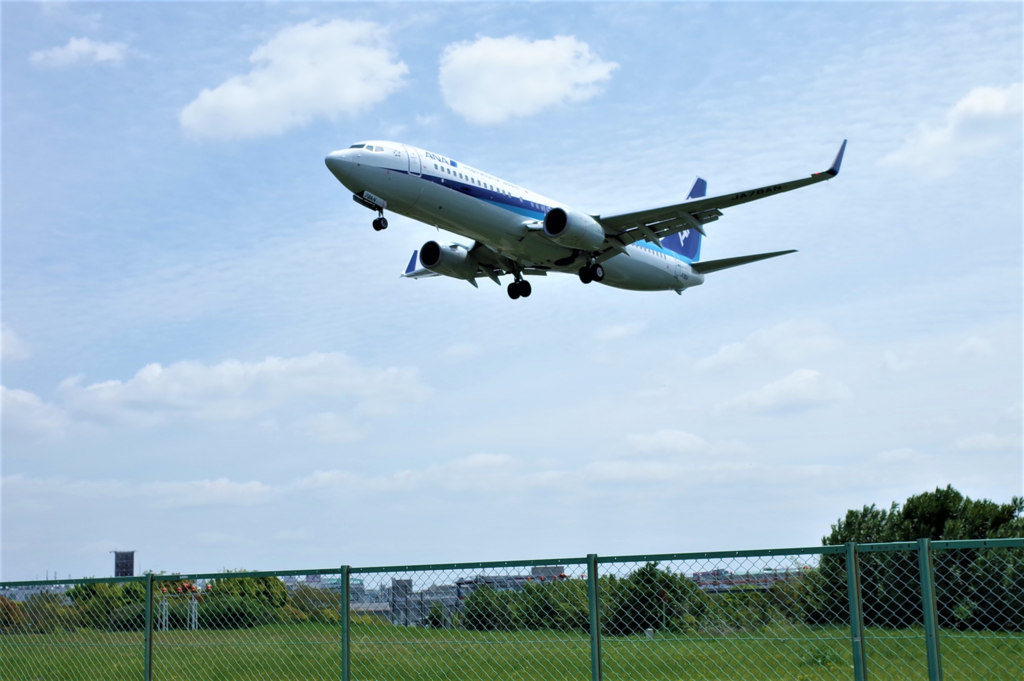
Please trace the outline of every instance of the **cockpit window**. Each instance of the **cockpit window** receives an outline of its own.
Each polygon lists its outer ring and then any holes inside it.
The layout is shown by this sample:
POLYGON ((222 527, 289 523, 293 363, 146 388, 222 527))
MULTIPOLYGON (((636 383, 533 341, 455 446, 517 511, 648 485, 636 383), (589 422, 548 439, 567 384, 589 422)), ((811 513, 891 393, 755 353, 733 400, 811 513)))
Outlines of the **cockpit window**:
POLYGON ((372 151, 377 152, 383 152, 384 150, 385 149, 381 146, 374 146, 372 149, 372 151))
POLYGON ((354 144, 349 147, 351 149, 363 148, 367 145, 363 144, 354 144))

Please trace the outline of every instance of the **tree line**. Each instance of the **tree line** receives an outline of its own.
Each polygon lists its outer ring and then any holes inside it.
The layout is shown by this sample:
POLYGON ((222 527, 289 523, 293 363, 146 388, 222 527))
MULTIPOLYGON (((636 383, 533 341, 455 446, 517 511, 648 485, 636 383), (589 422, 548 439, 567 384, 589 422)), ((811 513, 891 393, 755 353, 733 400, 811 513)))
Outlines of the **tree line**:
MULTIPOLYGON (((603 633, 624 637, 650 630, 679 633, 705 630, 719 635, 781 623, 846 624, 849 618, 845 554, 825 554, 814 567, 801 567, 767 583, 730 585, 719 590, 706 590, 695 579, 650 562, 622 577, 603 575, 598 580, 603 633)), ((341 595, 335 590, 302 585, 290 591, 276 576, 216 578, 201 588, 187 580, 160 580, 154 599, 154 621, 158 628, 188 628, 194 616, 202 629, 243 628, 282 622, 338 623, 341 595)), ((880 510, 873 505, 848 511, 822 540, 823 546, 906 541, 1024 537, 1024 499, 1015 496, 1009 504, 969 499, 950 486, 911 497, 903 504, 880 510)), ((1024 631, 1024 548, 934 550, 932 554, 939 626, 962 629, 1024 631)), ((513 591, 480 586, 454 608, 435 601, 419 624, 482 631, 530 629, 589 630, 589 603, 585 579, 530 582, 513 591)), ((22 602, 0 596, 0 633, 48 633, 85 628, 113 631, 137 631, 145 626, 145 586, 139 582, 99 583, 79 584, 62 593, 37 593, 22 602)), ((899 628, 921 624, 920 577, 917 550, 863 552, 859 557, 863 612, 866 625, 899 628)))

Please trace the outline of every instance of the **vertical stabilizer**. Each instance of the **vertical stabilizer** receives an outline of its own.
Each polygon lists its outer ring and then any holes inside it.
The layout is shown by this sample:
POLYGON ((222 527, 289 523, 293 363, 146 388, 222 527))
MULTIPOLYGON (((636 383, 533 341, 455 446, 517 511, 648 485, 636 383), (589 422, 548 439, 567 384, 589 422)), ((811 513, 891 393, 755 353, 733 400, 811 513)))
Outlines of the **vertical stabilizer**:
MULTIPOLYGON (((701 235, 696 229, 689 229, 679 233, 665 237, 661 240, 664 247, 680 255, 685 259, 691 262, 699 261, 701 241, 701 235)), ((698 176, 686 198, 688 200, 706 197, 707 181, 698 176)))

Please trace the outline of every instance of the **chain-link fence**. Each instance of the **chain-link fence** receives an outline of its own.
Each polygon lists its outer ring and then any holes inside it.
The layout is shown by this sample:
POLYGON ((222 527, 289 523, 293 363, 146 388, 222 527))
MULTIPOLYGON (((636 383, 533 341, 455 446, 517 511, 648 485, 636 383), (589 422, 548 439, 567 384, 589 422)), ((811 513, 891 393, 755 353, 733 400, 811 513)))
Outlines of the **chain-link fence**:
POLYGON ((0 584, 0 679, 220 679, 333 679, 367 681, 520 679, 524 681, 741 679, 803 681, 851 679, 1024 679, 1024 538, 981 541, 913 542, 767 550, 395 567, 178 575, 0 584))

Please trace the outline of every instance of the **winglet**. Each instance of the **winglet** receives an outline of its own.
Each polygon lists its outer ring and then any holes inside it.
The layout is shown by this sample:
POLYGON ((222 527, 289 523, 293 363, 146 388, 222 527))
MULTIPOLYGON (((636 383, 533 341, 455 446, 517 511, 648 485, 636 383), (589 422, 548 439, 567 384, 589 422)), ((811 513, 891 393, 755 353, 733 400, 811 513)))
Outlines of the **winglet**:
POLYGON ((404 274, 408 275, 412 273, 416 270, 416 263, 418 254, 418 250, 414 250, 414 251, 407 267, 404 274))
POLYGON ((839 150, 831 167, 825 172, 832 177, 838 175, 845 151, 847 140, 844 140, 839 150))
POLYGON ((686 198, 688 200, 706 197, 707 182, 702 178, 698 177, 691 189, 686 198))

